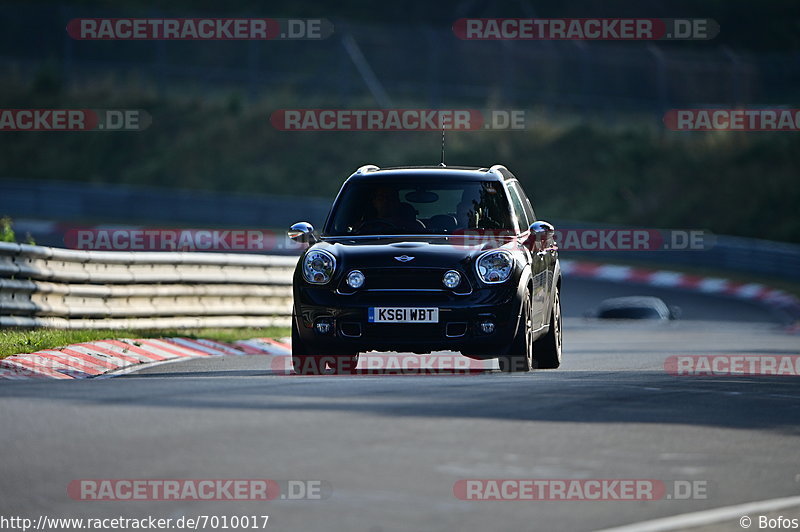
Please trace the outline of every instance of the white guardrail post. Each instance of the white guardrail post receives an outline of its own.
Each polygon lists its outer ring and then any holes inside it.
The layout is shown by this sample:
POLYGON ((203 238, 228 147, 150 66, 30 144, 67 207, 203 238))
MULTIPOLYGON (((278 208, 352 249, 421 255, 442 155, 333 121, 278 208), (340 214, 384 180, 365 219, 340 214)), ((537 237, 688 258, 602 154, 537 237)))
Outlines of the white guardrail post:
POLYGON ((45 327, 74 329, 101 328, 115 329, 289 326, 292 298, 292 274, 297 258, 284 256, 183 252, 116 252, 80 251, 0 242, 0 327, 45 327))

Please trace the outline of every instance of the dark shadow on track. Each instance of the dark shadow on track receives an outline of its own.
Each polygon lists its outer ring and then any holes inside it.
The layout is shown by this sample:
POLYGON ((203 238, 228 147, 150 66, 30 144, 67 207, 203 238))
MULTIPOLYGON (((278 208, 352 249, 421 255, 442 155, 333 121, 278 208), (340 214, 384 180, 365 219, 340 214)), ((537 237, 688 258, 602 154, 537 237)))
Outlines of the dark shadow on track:
POLYGON ((525 422, 632 423, 698 425, 746 429, 759 428, 800 435, 800 377, 673 377, 658 371, 599 372, 595 371, 541 371, 511 376, 492 372, 460 379, 456 376, 400 377, 373 376, 353 377, 330 376, 274 378, 262 371, 228 372, 209 372, 210 379, 193 373, 191 378, 175 379, 174 372, 158 378, 124 378, 62 382, 21 382, 0 386, 0 397, 23 397, 35 401, 55 401, 80 405, 84 403, 122 404, 136 408, 164 408, 292 411, 299 416, 304 411, 354 412, 359 414, 396 417, 488 418, 525 422))

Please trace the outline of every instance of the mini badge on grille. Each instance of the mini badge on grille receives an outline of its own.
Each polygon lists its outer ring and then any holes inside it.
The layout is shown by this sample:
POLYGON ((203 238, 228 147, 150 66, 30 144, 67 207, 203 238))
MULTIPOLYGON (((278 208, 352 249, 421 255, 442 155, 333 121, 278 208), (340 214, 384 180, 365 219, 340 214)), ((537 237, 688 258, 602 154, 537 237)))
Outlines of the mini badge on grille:
POLYGON ((402 256, 393 257, 397 260, 401 262, 408 262, 414 259, 416 257, 405 255, 400 255, 402 256))

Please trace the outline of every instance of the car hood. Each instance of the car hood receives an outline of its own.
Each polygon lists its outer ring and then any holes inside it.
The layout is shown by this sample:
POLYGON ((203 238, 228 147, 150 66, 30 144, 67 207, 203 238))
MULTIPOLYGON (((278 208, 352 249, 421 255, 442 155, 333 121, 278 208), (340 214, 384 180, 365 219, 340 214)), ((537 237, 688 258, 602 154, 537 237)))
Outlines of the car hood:
POLYGON ((472 239, 461 237, 431 237, 419 238, 397 237, 354 238, 338 237, 333 238, 329 237, 313 246, 313 249, 323 249, 334 254, 338 260, 350 267, 396 267, 400 266, 417 267, 454 267, 471 261, 483 251, 496 248, 509 243, 509 239, 498 241, 472 239))

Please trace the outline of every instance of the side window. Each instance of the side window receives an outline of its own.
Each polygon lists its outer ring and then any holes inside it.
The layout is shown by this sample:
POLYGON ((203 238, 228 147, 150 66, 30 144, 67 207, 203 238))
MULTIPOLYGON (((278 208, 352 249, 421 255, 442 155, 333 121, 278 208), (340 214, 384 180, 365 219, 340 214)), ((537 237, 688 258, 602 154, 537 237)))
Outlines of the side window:
POLYGON ((533 224, 536 220, 535 214, 530 201, 526 195, 524 191, 518 182, 514 182, 512 186, 519 195, 524 209, 528 219, 528 225, 533 224))
POLYGON ((526 231, 530 224, 528 223, 527 216, 522 201, 516 188, 513 183, 509 187, 509 191, 514 211, 516 215, 518 223, 518 230, 522 232, 526 231))

